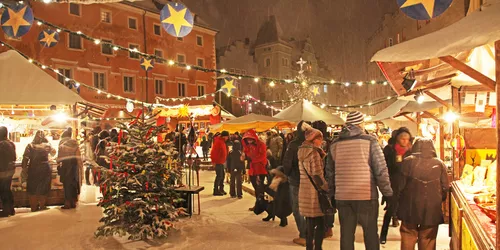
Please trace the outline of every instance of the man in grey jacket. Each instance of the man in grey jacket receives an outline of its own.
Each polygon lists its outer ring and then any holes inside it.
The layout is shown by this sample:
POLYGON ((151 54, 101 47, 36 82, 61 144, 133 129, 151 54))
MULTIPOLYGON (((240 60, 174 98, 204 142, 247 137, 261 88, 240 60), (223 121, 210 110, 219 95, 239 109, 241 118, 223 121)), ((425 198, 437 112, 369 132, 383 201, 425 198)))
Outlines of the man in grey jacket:
POLYGON ((367 249, 377 250, 380 249, 377 223, 379 208, 377 186, 385 197, 392 197, 393 193, 390 183, 388 171, 383 153, 375 137, 373 137, 364 133, 364 115, 360 112, 356 111, 348 114, 346 124, 340 134, 340 137, 331 144, 327 160, 327 166, 334 175, 329 181, 330 192, 335 194, 336 205, 339 213, 339 217, 341 228, 341 249, 346 250, 354 250, 354 240, 357 223, 360 223, 364 232, 364 242, 367 249))

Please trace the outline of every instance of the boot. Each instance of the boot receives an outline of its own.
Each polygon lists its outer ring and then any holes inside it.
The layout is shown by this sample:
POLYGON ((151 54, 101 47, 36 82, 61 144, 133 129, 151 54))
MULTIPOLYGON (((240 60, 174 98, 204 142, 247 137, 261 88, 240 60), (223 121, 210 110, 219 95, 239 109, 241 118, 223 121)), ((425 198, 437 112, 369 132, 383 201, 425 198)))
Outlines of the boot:
POLYGON ((274 216, 270 214, 269 213, 267 217, 262 219, 264 221, 270 221, 272 218, 274 221, 274 216))
POLYGON ((279 225, 281 227, 286 227, 288 224, 286 216, 285 218, 282 218, 279 225))
POLYGON ((77 204, 77 201, 75 200, 73 201, 71 201, 70 204, 72 209, 76 208, 77 204))
POLYGON ((64 204, 65 205, 60 208, 62 209, 71 209, 72 207, 71 202, 67 200, 65 200, 64 204))
POLYGON ((295 238, 294 240, 293 238, 293 243, 294 243, 301 246, 305 247, 306 245, 306 239, 302 238, 295 238))
POLYGON ((29 202, 31 210, 31 212, 35 212, 38 211, 38 200, 36 196, 32 195, 30 196, 29 197, 29 202))
POLYGON ((397 217, 393 217, 392 220, 392 227, 399 227, 400 223, 399 225, 399 221, 397 217))
POLYGON ((213 196, 223 196, 223 194, 216 190, 213 191, 213 196))
POLYGON ((47 196, 41 195, 39 196, 38 197, 40 205, 40 210, 45 210, 47 209, 46 204, 47 200, 47 196))
POLYGON ((325 234, 324 238, 329 238, 333 237, 333 232, 332 228, 327 228, 326 232, 325 230, 325 234))

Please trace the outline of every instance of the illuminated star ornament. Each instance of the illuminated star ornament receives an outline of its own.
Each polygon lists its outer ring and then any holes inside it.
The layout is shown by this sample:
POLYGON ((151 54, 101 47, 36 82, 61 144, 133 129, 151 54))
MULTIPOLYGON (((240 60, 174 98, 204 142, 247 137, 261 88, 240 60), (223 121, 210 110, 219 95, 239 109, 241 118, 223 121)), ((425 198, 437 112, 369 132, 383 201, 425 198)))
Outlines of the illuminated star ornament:
POLYGON ((318 96, 319 94, 319 87, 318 86, 314 86, 311 91, 312 92, 314 96, 318 96))
POLYGON ((58 43, 59 39, 59 33, 58 33, 54 30, 45 30, 39 33, 38 39, 41 45, 48 48, 55 46, 58 43))
POLYGON ((34 20, 32 9, 26 5, 18 4, 6 9, 2 14, 0 23, 3 30, 7 36, 17 38, 22 36, 26 34, 30 29, 34 20))
POLYGON ((189 107, 186 103, 186 105, 181 105, 183 106, 179 107, 178 112, 178 117, 189 117, 189 107))
POLYGON ((403 13, 404 13, 408 16, 413 19, 420 20, 428 20, 437 17, 445 12, 449 8, 453 1, 454 0, 397 0, 398 5, 403 13))
POLYGON ((191 12, 187 7, 180 3, 174 3, 170 2, 164 6, 160 13, 160 19, 163 27, 166 31, 169 34, 176 37, 183 37, 189 34, 193 27, 194 22, 194 18, 191 12))
POLYGON ((149 71, 154 68, 154 60, 152 59, 142 58, 140 62, 141 68, 146 71, 149 71))
POLYGON ((229 95, 231 94, 232 90, 236 88, 234 85, 234 79, 224 79, 224 84, 221 88, 225 93, 229 95), (225 88, 225 92, 224 90, 225 88))

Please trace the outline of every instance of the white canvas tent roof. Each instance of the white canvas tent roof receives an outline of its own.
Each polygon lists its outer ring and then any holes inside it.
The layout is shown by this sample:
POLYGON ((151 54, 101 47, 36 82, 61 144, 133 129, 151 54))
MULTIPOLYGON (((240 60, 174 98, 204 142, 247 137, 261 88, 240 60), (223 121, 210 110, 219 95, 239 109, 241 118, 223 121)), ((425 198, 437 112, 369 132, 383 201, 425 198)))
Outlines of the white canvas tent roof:
POLYGON ((84 101, 79 95, 69 89, 37 66, 30 63, 24 57, 14 50, 10 50, 0 54, 0 90, 0 104, 9 105, 68 105, 84 101))
POLYGON ((371 61, 384 62, 406 62, 430 59, 445 56, 457 54, 461 52, 470 50, 500 40, 500 0, 489 0, 487 4, 483 5, 481 9, 470 14, 459 21, 447 27, 440 30, 399 44, 379 51, 372 57, 371 61))
POLYGON ((287 108, 273 117, 294 122, 299 122, 302 120, 314 122, 313 121, 321 120, 330 125, 342 125, 346 122, 343 119, 324 110, 305 100, 299 102, 287 108))
POLYGON ((212 132, 220 132, 225 130, 231 133, 238 132, 244 132, 250 129, 254 129, 258 132, 266 131, 274 127, 292 127, 294 124, 286 120, 268 116, 251 113, 247 115, 243 116, 227 121, 217 124, 211 126, 212 132))

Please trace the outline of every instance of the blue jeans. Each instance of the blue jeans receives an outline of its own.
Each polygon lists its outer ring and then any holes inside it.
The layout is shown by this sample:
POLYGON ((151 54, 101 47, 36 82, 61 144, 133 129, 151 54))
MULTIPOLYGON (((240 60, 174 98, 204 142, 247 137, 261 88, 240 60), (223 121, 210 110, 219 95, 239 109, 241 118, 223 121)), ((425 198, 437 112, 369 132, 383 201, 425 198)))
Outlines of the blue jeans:
POLYGON ((289 185, 290 189, 290 196, 292 203, 292 210, 293 214, 299 233, 299 237, 305 239, 306 237, 306 222, 305 217, 301 216, 299 210, 298 196, 299 188, 298 186, 289 185))

